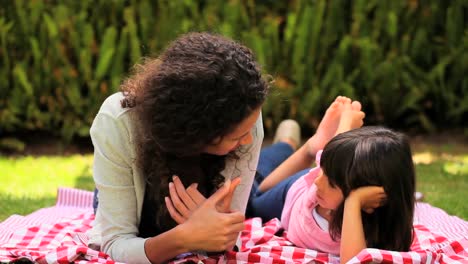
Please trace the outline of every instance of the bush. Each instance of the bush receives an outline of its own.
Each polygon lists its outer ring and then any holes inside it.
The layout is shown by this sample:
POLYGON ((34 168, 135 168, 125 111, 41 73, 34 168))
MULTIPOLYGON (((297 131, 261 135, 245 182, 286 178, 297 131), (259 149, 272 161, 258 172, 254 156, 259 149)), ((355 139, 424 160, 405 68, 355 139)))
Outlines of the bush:
POLYGON ((466 24, 467 4, 464 0, 438 1, 397 0, 393 1, 362 0, 350 1, 301 0, 291 1, 218 1, 214 0, 186 1, 32 1, 4 1, 0 10, 0 84, 0 133, 13 133, 38 130, 61 136, 66 141, 76 136, 87 137, 90 125, 102 102, 108 95, 117 91, 122 80, 142 56, 154 56, 180 34, 190 31, 214 31, 241 41, 254 50, 263 68, 275 78, 274 89, 263 110, 267 131, 271 131, 284 117, 297 118, 306 130, 315 128, 321 115, 333 98, 340 94, 360 99, 365 107, 368 123, 377 123, 399 128, 435 131, 451 128, 464 128, 468 110, 468 80, 464 77, 468 71, 468 37, 466 24))

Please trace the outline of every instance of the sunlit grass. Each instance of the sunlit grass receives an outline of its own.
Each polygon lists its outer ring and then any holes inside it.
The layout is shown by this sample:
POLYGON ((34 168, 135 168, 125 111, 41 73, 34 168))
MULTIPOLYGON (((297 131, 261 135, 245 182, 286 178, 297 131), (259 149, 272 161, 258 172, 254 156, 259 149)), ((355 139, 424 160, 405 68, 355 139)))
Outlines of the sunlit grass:
POLYGON ((462 154, 451 154, 444 151, 442 152, 432 151, 434 152, 415 152, 414 159, 416 164, 417 176, 417 187, 424 195, 424 201, 438 207, 442 208, 450 214, 456 215, 468 221, 468 203, 466 203, 466 196, 468 193, 468 153, 462 154))
POLYGON ((27 214, 42 207, 52 206, 55 204, 57 189, 62 186, 71 187, 88 190, 93 190, 94 186, 92 178, 92 154, 87 155, 76 155, 64 157, 57 156, 27 157, 0 157, 0 222, 12 214, 27 214))

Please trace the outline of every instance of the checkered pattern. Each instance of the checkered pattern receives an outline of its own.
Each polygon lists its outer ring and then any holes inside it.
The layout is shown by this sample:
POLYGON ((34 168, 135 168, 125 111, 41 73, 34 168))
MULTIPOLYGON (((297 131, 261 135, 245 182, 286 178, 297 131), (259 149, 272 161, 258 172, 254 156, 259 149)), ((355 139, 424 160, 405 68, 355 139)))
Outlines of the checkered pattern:
MULTIPOLYGON (((242 246, 240 252, 228 252, 227 256, 229 260, 235 260, 239 263, 307 263, 311 262, 318 263, 339 263, 338 256, 322 253, 312 250, 295 247, 285 239, 286 233, 281 234, 280 222, 275 218, 262 226, 261 219, 257 218, 246 220, 247 228, 242 234, 242 246)), ((362 251, 355 257, 348 262, 351 263, 463 263, 468 263, 468 222, 461 221, 465 223, 465 230, 461 233, 457 234, 458 239, 450 239, 433 232, 423 225, 417 224, 414 226, 415 236, 410 252, 401 252, 373 249, 369 248, 362 251)), ((452 227, 446 223, 450 230, 452 227)))
POLYGON ((228 260, 234 260, 238 263, 282 263, 286 264, 291 263, 308 263, 313 261, 315 263, 339 263, 339 257, 311 250, 296 247, 285 238, 287 233, 283 232, 280 221, 275 218, 263 225, 260 218, 253 218, 246 220, 246 228, 241 235, 241 245, 238 252, 228 252, 227 256, 228 260))
MULTIPOLYGON (((0 224, 0 262, 7 262, 20 259, 38 263, 116 263, 105 254, 86 247, 88 239, 85 233, 89 228, 94 218, 89 198, 92 193, 69 189, 60 189, 59 194, 59 203, 54 207, 42 209, 25 217, 13 216, 0 224), (65 194, 69 196, 71 203, 64 201, 65 194), (79 198, 73 196, 74 190, 76 195, 85 195, 79 198), (79 200, 79 206, 72 205, 79 200)), ((374 249, 364 249, 348 263, 468 263, 468 222, 456 217, 450 216, 443 211, 427 204, 419 203, 416 208, 415 227, 415 238, 410 252, 398 252, 374 249)), ((260 218, 246 219, 246 228, 242 233, 238 242, 238 250, 221 255, 190 254, 172 262, 174 264, 186 263, 190 261, 209 264, 216 263, 339 263, 339 258, 333 255, 296 247, 292 243, 285 239, 286 235, 281 228, 279 220, 275 219, 263 224, 260 218)))
POLYGON ((94 218, 93 214, 91 212, 80 214, 68 221, 52 224, 44 224, 19 230, 13 233, 8 242, 0 246, 0 261, 9 261, 19 259, 27 259, 35 262, 42 263, 115 263, 106 254, 91 249, 86 246, 88 239, 84 232, 90 228, 91 223, 94 218))
POLYGON ((16 260, 29 261, 37 263, 116 263, 105 254, 91 249, 86 246, 88 239, 85 233, 91 226, 94 216, 92 212, 92 193, 86 191, 67 188, 59 188, 58 193, 57 206, 41 209, 25 217, 17 215, 10 216, 9 218, 0 224, 0 262, 8 262, 16 260))

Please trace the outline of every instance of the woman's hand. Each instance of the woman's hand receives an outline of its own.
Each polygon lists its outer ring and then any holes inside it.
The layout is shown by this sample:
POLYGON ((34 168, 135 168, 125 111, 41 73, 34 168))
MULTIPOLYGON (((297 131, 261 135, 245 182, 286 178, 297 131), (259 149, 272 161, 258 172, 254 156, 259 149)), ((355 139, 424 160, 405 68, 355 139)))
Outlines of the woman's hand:
MULTIPOLYGON (((168 231, 148 239, 145 243, 145 251, 149 259, 154 263, 164 263, 170 258, 182 253, 191 251, 200 250, 211 252, 218 252, 232 249, 236 242, 240 232, 244 229, 244 224, 245 216, 239 212, 232 212, 229 208, 232 197, 232 193, 237 185, 229 182, 218 189, 210 198, 196 201, 191 197, 197 197, 197 194, 192 191, 184 189, 182 183, 175 180, 175 184, 180 184, 187 196, 182 193, 181 199, 177 194, 178 201, 185 206, 177 206, 187 214, 187 219, 180 214, 180 224, 168 231)), ((174 205, 171 210, 177 212, 174 205)), ((176 195, 175 185, 173 187, 176 195)))
POLYGON ((180 178, 176 176, 173 176, 173 182, 169 183, 169 188, 170 198, 165 196, 165 201, 168 211, 173 219, 179 224, 184 223, 190 216, 206 199, 202 194, 198 191, 196 183, 192 184, 186 189, 180 180, 180 178))
POLYGON ((346 199, 346 203, 351 200, 355 200, 359 204, 361 209, 367 213, 373 213, 375 209, 385 204, 387 197, 383 188, 378 186, 367 186, 354 189, 346 199))
POLYGON ((199 206, 196 210, 192 211, 190 216, 179 226, 185 230, 188 235, 187 240, 187 245, 193 250, 218 251, 231 250, 235 244, 239 234, 244 228, 244 224, 245 216, 239 212, 232 212, 229 207, 233 191, 240 181, 236 179, 230 184, 225 184, 212 195, 202 203, 199 206))
MULTIPOLYGON (((192 214, 206 199, 197 189, 197 183, 190 185, 186 190, 183 184, 177 176, 173 176, 173 182, 169 184, 169 188, 170 198, 166 196, 165 201, 168 211, 173 219, 179 224, 184 223, 192 214)), ((228 187, 229 191, 228 193, 217 206, 219 212, 230 212, 230 206, 235 189, 240 182, 240 177, 238 177, 232 181, 227 180, 224 185, 228 187)))

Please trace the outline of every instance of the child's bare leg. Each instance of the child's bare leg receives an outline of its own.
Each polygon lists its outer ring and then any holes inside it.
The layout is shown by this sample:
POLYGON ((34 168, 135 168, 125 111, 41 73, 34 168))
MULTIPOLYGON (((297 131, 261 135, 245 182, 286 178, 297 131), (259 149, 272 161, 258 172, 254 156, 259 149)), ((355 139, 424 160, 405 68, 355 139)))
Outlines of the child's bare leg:
MULTIPOLYGON (((344 106, 353 104, 358 103, 354 108, 360 108, 360 104, 358 101, 351 102, 351 99, 343 96, 338 96, 332 103, 328 108, 318 127, 313 140, 314 144, 317 145, 317 150, 322 149, 325 144, 335 135, 339 125, 342 111, 344 106)), ((298 148, 297 143, 293 142, 288 138, 281 138, 277 140, 288 144, 295 150, 298 148)), ((311 151, 311 154, 315 155, 315 152, 311 151)))
POLYGON ((343 110, 345 105, 352 105, 351 99, 343 96, 338 96, 332 104, 328 108, 317 129, 315 134, 306 142, 308 155, 314 157, 318 150, 323 149, 324 146, 329 142, 331 138, 335 136, 338 128, 343 110))
MULTIPOLYGON (((318 150, 323 149, 330 139, 335 136, 339 128, 341 117, 344 109, 360 108, 360 104, 353 103, 348 97, 338 96, 327 110, 314 136, 310 138, 307 142, 285 161, 268 176, 263 180, 259 187, 260 192, 265 192, 283 180, 299 171, 310 167, 315 159, 315 156, 318 150)), ((346 125, 342 124, 342 128, 344 129, 346 125)))

